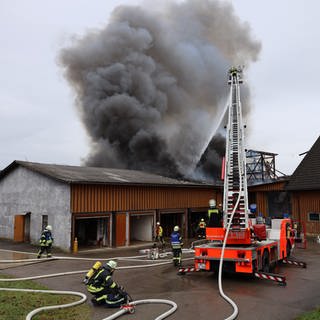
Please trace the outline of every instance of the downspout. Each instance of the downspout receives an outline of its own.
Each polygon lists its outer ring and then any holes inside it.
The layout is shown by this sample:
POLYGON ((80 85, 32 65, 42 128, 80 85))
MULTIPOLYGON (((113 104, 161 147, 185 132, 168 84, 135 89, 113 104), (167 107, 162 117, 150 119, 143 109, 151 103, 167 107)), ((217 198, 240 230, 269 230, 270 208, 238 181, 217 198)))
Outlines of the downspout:
POLYGON ((130 238, 129 240, 130 232, 130 216, 129 212, 126 212, 126 231, 125 242, 125 246, 129 246, 130 244, 130 238))
POLYGON ((110 246, 114 248, 116 247, 116 212, 112 211, 110 217, 110 222, 111 226, 110 231, 110 240, 111 238, 110 246))

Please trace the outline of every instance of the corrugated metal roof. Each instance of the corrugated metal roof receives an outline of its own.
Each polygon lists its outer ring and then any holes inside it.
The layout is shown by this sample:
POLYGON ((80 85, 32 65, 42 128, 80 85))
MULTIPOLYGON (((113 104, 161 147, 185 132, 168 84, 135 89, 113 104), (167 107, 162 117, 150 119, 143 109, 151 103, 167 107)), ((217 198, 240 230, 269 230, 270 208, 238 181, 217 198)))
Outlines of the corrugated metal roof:
POLYGON ((0 180, 16 167, 21 166, 49 177, 68 183, 78 183, 101 184, 124 184, 137 185, 146 184, 153 185, 188 186, 193 187, 208 186, 211 184, 205 183, 200 183, 174 179, 158 175, 135 170, 117 169, 109 168, 93 167, 75 166, 39 163, 15 160, 0 173, 0 180))
POLYGON ((288 184, 286 188, 288 190, 320 190, 320 135, 317 140, 314 144, 301 162, 292 175, 288 184))

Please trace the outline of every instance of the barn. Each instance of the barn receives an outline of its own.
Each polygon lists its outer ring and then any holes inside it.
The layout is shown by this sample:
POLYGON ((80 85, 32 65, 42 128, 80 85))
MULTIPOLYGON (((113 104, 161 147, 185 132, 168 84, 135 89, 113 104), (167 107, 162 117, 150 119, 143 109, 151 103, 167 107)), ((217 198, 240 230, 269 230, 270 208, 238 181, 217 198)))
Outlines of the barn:
POLYGON ((164 235, 169 236, 174 225, 179 225, 185 237, 194 237, 194 226, 207 212, 209 199, 214 198, 221 203, 222 195, 222 188, 205 183, 198 183, 173 179, 140 171, 103 168, 60 165, 29 162, 15 160, 0 173, 0 238, 37 244, 42 229, 48 224, 53 225, 54 245, 66 251, 70 251, 76 238, 80 249, 90 247, 105 246, 109 247, 128 246, 143 241, 152 241, 154 228, 156 221, 160 221, 164 229, 164 235))
POLYGON ((307 235, 312 236, 320 235, 320 136, 318 138, 309 151, 305 153, 304 157, 296 169, 291 176, 286 176, 279 178, 267 183, 253 184, 248 187, 249 202, 257 204, 257 212, 268 218, 281 217, 285 214, 289 215, 294 219, 303 223, 307 235))
POLYGON ((263 216, 271 218, 282 217, 284 213, 291 214, 291 195, 289 191, 285 189, 291 177, 281 177, 271 182, 252 185, 248 187, 249 203, 255 203, 257 206, 257 214, 261 213, 263 216))
POLYGON ((305 222, 308 235, 320 235, 320 136, 318 138, 309 151, 308 151, 303 159, 290 178, 289 182, 286 187, 286 190, 290 191, 292 198, 291 202, 292 211, 292 215, 297 219, 305 222))

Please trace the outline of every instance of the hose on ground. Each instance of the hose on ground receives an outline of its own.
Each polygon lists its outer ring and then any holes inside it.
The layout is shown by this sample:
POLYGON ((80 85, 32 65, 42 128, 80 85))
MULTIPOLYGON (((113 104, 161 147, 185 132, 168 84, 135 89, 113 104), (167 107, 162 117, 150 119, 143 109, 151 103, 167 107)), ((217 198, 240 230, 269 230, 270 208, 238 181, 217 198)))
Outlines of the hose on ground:
MULTIPOLYGON (((4 282, 23 281, 28 280, 32 280, 46 278, 63 276, 77 274, 81 273, 85 273, 89 270, 85 269, 87 270, 72 271, 60 273, 51 274, 35 276, 20 278, 12 278, 0 279, 0 281, 4 282)), ((144 268, 159 266, 169 264, 171 263, 171 261, 169 262, 163 262, 150 264, 142 265, 129 266, 117 267, 117 270, 127 269, 144 268)))
MULTIPOLYGON (((86 301, 87 298, 85 294, 79 292, 67 291, 43 290, 24 289, 4 288, 0 288, 0 290, 11 291, 34 292, 42 292, 56 294, 64 294, 77 295, 82 297, 82 299, 78 301, 62 305, 48 306, 41 307, 33 310, 27 315, 26 320, 31 320, 34 315, 42 311, 44 311, 61 308, 65 308, 81 304, 86 301)), ((168 304, 172 306, 168 311, 155 318, 155 320, 160 320, 164 319, 176 311, 178 305, 174 302, 169 300, 159 299, 147 299, 143 300, 131 301, 128 305, 133 307, 140 304, 149 304, 155 303, 162 304, 168 304)), ((4 279, 0 278, 0 282, 8 282, 30 280, 45 278, 62 276, 82 273, 86 273, 88 270, 82 270, 78 271, 74 271, 45 275, 29 277, 19 278, 8 278, 4 279)), ((117 270, 126 269, 141 268, 145 268, 159 266, 171 263, 171 261, 166 261, 162 262, 142 265, 128 266, 118 267, 117 270)), ((108 317, 102 320, 108 320, 115 319, 128 312, 128 309, 124 308, 119 310, 119 311, 108 317)), ((84 258, 60 257, 55 257, 45 261, 60 259, 64 259, 87 260, 91 260, 91 258, 88 259, 84 258)), ((117 257, 112 259, 135 261, 133 257, 117 257)), ((39 259, 22 259, 20 260, 14 260, 15 262, 20 261, 33 260, 39 261, 39 259)), ((13 262, 13 260, 1 260, 0 262, 13 262)))
POLYGON ((71 291, 67 291, 45 290, 27 289, 7 288, 0 288, 1 291, 8 291, 37 293, 43 293, 67 295, 74 295, 79 296, 82 298, 80 300, 66 304, 61 305, 57 305, 40 307, 29 312, 27 316, 26 315, 26 320, 31 320, 33 316, 40 312, 45 311, 57 309, 70 307, 78 305, 83 303, 87 300, 87 296, 84 294, 80 292, 71 291))
MULTIPOLYGON (((167 304, 172 306, 172 308, 167 311, 156 318, 154 319, 156 320, 160 320, 164 319, 176 311, 177 307, 176 303, 170 300, 160 299, 145 299, 143 300, 139 300, 130 302, 128 305, 131 306, 136 306, 140 304, 167 304)), ((107 317, 101 320, 113 320, 128 312, 127 309, 122 309, 117 312, 108 317, 107 317)))

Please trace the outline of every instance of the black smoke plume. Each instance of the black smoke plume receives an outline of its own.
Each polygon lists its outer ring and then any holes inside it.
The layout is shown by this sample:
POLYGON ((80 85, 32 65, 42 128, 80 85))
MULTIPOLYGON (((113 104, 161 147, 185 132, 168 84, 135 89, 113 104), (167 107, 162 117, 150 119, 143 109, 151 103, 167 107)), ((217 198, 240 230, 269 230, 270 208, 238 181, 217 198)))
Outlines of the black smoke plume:
MULTIPOLYGON (((188 0, 183 2, 161 2, 158 6, 155 1, 148 1, 139 6, 119 6, 112 13, 107 25, 102 29, 90 32, 81 38, 75 39, 71 45, 61 51, 60 60, 65 70, 65 74, 76 93, 76 103, 91 143, 91 150, 85 161, 85 165, 142 170, 178 178, 205 178, 206 172, 205 167, 212 162, 216 168, 221 155, 220 148, 221 142, 215 145, 216 138, 212 140, 210 151, 204 152, 213 136, 226 101, 228 89, 226 82, 228 69, 233 65, 243 64, 247 66, 257 59, 261 44, 252 38, 248 24, 241 22, 234 12, 232 5, 223 1, 197 0, 188 0)), ((243 108, 249 105, 244 103, 243 108)))

